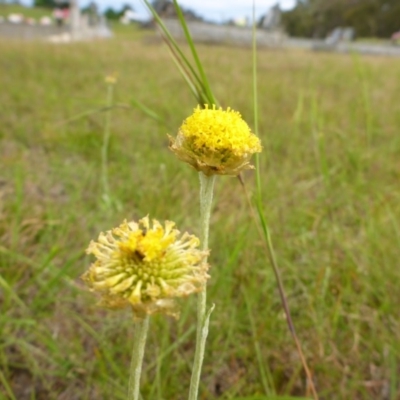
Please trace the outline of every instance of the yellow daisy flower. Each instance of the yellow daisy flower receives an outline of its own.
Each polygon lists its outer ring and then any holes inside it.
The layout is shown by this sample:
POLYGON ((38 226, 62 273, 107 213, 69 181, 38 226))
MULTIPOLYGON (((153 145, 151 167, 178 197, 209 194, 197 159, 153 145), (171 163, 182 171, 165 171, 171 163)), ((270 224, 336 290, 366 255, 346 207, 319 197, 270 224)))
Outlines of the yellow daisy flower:
POLYGON ((114 74, 110 74, 105 77, 105 83, 112 85, 116 84, 117 82, 117 76, 114 74))
POLYGON ((229 108, 225 111, 215 107, 202 109, 198 106, 192 115, 185 120, 180 128, 176 138, 170 137, 170 149, 183 161, 188 163, 198 170, 209 176, 216 174, 223 175, 238 175, 243 169, 251 169, 250 160, 253 154, 261 152, 262 148, 259 138, 252 133, 248 125, 241 117, 240 113, 229 108))
POLYGON ((135 316, 141 318, 147 314, 160 312, 175 316, 179 315, 174 298, 183 297, 201 290, 209 276, 207 273, 208 267, 202 260, 207 256, 207 252, 198 249, 200 239, 187 233, 180 235, 173 221, 166 221, 163 227, 156 219, 150 223, 149 218, 145 217, 137 222, 129 222, 125 221, 118 227, 99 235, 98 240, 91 242, 86 252, 95 256, 96 260, 82 277, 91 290, 100 293, 102 298, 100 304, 109 308, 118 308, 131 305, 135 316))

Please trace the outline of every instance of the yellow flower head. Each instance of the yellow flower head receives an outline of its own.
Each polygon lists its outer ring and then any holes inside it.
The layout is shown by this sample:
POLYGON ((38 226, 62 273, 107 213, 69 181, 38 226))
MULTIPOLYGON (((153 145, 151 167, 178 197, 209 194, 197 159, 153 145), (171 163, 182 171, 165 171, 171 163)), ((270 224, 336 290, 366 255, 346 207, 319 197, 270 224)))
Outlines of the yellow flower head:
POLYGON ((117 76, 114 74, 110 74, 105 77, 105 83, 110 84, 108 85, 113 85, 117 83, 117 76))
POLYGON ((170 137, 170 149, 183 161, 188 163, 208 176, 216 174, 225 175, 238 175, 241 170, 254 168, 250 165, 250 159, 254 153, 261 152, 262 148, 258 137, 253 134, 247 124, 242 118, 240 113, 229 108, 225 111, 215 107, 202 109, 198 106, 192 115, 185 120, 180 128, 176 139, 170 137))
POLYGON ((100 233, 97 241, 91 241, 86 253, 95 255, 96 260, 82 277, 92 291, 100 293, 102 297, 100 304, 109 308, 118 308, 131 305, 135 316, 140 318, 147 314, 162 312, 170 315, 177 316, 177 309, 174 298, 186 296, 201 289, 209 277, 207 273, 208 266, 202 261, 208 253, 198 249, 199 241, 196 237, 187 233, 180 235, 173 222, 167 220, 163 227, 156 219, 150 224, 149 218, 145 217, 137 223, 124 221, 120 226, 104 233, 100 233))

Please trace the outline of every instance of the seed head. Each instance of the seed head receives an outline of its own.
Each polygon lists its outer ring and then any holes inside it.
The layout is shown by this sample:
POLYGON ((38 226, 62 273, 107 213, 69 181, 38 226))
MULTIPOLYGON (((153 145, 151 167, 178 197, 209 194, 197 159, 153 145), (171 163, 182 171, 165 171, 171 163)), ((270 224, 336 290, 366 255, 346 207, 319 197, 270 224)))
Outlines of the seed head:
POLYGON ((150 224, 149 218, 145 217, 137 223, 124 221, 120 226, 104 233, 100 233, 97 241, 92 241, 86 252, 95 256, 96 260, 82 277, 91 290, 97 292, 101 295, 101 305, 110 308, 120 308, 130 305, 136 317, 142 318, 144 315, 159 312, 174 316, 178 316, 178 310, 174 299, 185 296, 201 290, 209 276, 207 272, 208 267, 203 261, 208 252, 198 250, 199 242, 198 238, 187 233, 181 235, 178 230, 174 229, 175 223, 171 221, 166 221, 163 227, 156 219, 150 224))

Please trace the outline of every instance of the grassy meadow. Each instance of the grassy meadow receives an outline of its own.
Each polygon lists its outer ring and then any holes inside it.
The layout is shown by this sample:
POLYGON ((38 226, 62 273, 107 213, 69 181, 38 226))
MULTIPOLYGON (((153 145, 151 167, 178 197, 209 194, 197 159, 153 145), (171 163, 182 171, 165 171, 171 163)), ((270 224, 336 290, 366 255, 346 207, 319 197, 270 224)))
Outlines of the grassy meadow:
POLYGON ((53 10, 39 7, 29 7, 23 6, 19 4, 13 4, 2 2, 0 5, 0 16, 6 17, 12 13, 16 13, 24 15, 25 17, 38 19, 44 16, 52 17, 52 11, 53 10))
MULTIPOLYGON (((25 400, 124 400, 134 331, 130 310, 115 312, 97 308, 95 297, 85 289, 79 278, 92 261, 84 252, 90 240, 126 219, 137 219, 146 216, 176 221, 180 230, 198 233, 198 174, 170 153, 166 133, 174 134, 196 104, 162 43, 148 34, 124 32, 110 40, 62 45, 40 43, 0 42, 0 395, 0 399, 25 400), (114 73, 119 77, 115 89, 115 107, 111 112, 111 138, 109 152, 109 179, 113 205, 109 208, 101 199, 101 148, 106 112, 83 113, 103 107, 106 101, 105 76, 114 73), (137 100, 157 113, 163 122, 156 121, 134 106, 137 100)), ((258 54, 260 134, 264 148, 260 162, 264 204, 293 319, 321 400, 400 399, 400 256, 400 59, 260 49, 258 54)), ((275 281, 238 179, 220 176, 217 180, 210 235, 211 265, 208 299, 217 305, 212 316, 199 399, 259 400, 306 396, 305 375, 286 323, 275 281)), ((149 400, 186 400, 195 340, 195 298, 184 301, 179 321, 159 316, 152 317, 142 379, 142 398, 149 400)), ((239 110, 253 127, 251 49, 201 45, 197 48, 220 104, 239 110)), ((254 171, 243 175, 250 192, 254 192, 254 171)))

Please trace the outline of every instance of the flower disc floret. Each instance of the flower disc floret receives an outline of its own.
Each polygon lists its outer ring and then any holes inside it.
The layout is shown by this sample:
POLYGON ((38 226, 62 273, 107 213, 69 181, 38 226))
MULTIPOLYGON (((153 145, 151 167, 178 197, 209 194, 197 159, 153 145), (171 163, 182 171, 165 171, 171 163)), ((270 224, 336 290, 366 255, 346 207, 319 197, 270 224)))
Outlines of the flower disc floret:
POLYGON ((161 312, 176 316, 178 312, 174 298, 183 297, 201 290, 209 276, 207 272, 208 266, 203 261, 208 252, 198 250, 199 242, 198 238, 187 233, 181 234, 175 227, 174 222, 166 221, 163 227, 157 220, 153 220, 151 224, 147 216, 137 223, 124 221, 120 226, 104 233, 100 233, 97 241, 91 241, 86 253, 95 255, 96 260, 82 277, 92 291, 98 292, 101 296, 100 304, 109 308, 118 308, 131 305, 135 316, 140 318, 147 314, 161 312))
POLYGON ((208 176, 216 174, 225 175, 238 175, 241 170, 253 168, 250 164, 250 159, 254 153, 261 152, 262 148, 259 138, 252 133, 248 125, 241 117, 240 113, 229 108, 225 110, 215 107, 202 109, 198 106, 194 111, 192 115, 185 119, 175 139, 170 136, 170 149, 176 154, 178 158, 188 163, 208 176))

